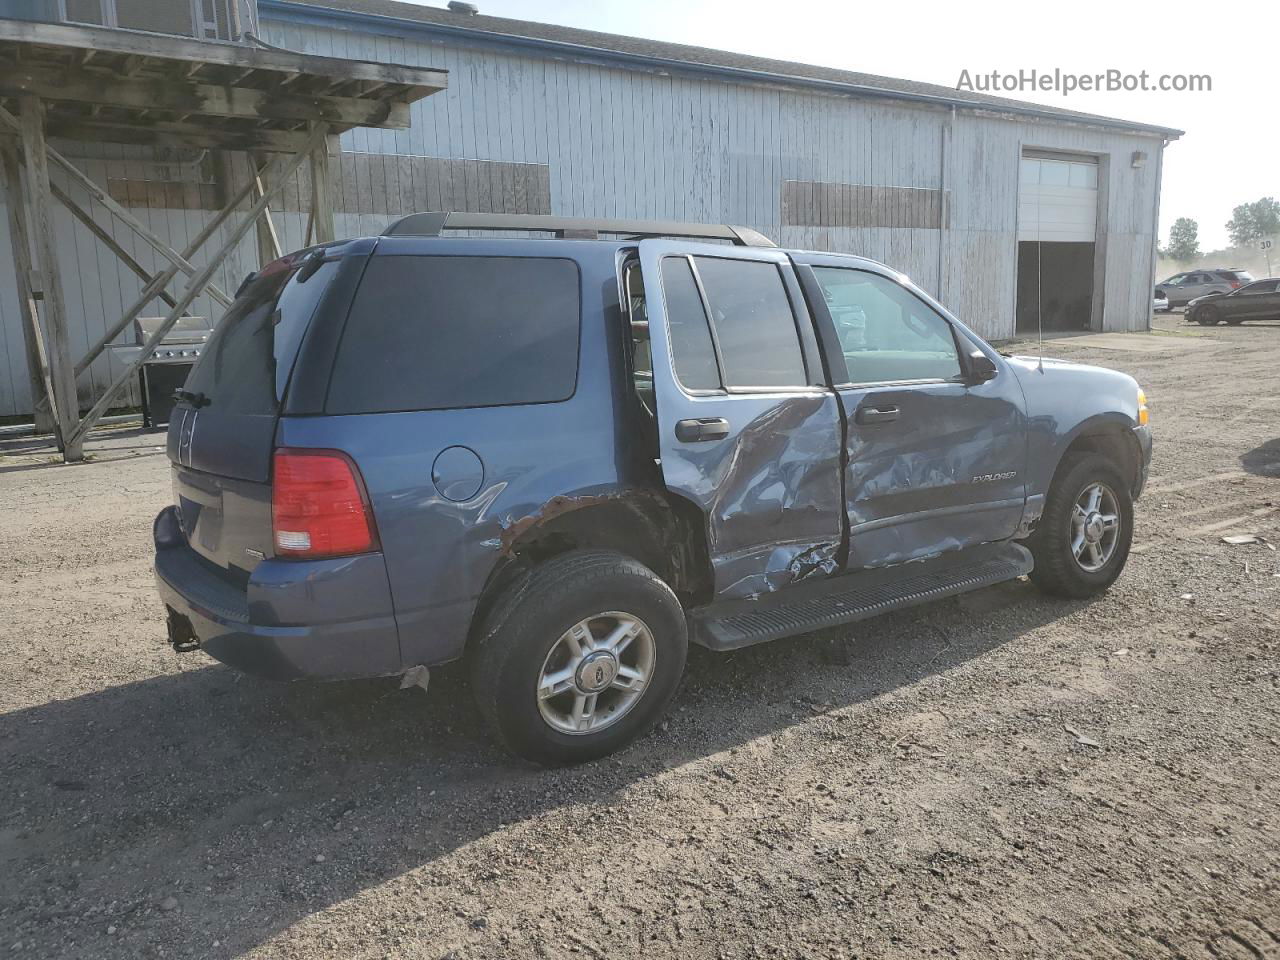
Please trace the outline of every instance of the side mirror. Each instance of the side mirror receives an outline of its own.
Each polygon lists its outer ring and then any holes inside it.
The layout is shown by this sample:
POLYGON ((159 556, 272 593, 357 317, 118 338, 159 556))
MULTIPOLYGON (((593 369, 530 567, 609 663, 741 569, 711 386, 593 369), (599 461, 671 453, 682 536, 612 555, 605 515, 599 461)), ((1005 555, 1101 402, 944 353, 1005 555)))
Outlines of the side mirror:
POLYGON ((966 381, 972 385, 986 382, 996 377, 998 370, 995 362, 980 349, 975 348, 966 356, 966 381))

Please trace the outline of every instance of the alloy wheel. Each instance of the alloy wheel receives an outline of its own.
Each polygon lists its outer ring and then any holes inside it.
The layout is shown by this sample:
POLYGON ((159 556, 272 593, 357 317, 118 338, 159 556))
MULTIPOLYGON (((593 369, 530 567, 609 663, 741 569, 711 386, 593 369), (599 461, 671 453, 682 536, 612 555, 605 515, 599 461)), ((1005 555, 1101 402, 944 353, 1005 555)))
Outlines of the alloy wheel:
POLYGON ((562 634, 548 652, 537 681, 536 693, 539 711, 544 721, 556 731, 573 735, 596 733, 615 724, 639 702, 653 677, 657 646, 650 628, 636 616, 609 610, 581 620, 562 634))
POLYGON ((1121 521, 1117 498, 1111 488, 1099 481, 1086 486, 1077 499, 1071 514, 1072 534, 1071 549, 1076 562, 1086 572, 1093 573, 1102 569, 1113 557, 1120 539, 1121 521))

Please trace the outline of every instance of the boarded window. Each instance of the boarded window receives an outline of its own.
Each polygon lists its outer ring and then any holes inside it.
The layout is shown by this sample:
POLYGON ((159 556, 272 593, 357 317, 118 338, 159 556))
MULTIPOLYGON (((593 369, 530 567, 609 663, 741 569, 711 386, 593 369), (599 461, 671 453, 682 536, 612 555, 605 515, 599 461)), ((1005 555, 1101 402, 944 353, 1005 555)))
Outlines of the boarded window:
MULTIPOLYGON (((400 155, 344 152, 335 168, 333 196, 336 213, 384 215, 390 217, 431 210, 452 210, 469 212, 551 214, 549 167, 545 164, 400 155)), ((131 208, 220 209, 213 185, 190 182, 111 178, 107 186, 113 198, 131 208)), ((286 182, 272 204, 272 211, 305 212, 310 209, 311 186, 309 172, 304 170, 286 182)), ((248 177, 248 170, 239 170, 236 177, 248 177)))
POLYGON ((942 192, 936 189, 787 180, 783 182, 782 201, 782 222, 784 226, 816 227, 897 228, 939 229, 944 223, 946 215, 942 192))

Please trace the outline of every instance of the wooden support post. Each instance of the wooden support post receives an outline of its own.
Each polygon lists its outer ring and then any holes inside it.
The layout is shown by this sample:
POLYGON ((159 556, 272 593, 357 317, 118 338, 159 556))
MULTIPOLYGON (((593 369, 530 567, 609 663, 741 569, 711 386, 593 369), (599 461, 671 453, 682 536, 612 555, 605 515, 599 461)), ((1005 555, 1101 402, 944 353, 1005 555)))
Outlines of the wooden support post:
POLYGON ((21 179, 17 148, 5 138, 0 138, 0 166, 6 186, 7 210, 14 265, 18 306, 21 315, 36 434, 53 433, 57 425, 47 401, 51 388, 39 318, 31 285, 32 268, 29 230, 27 224, 24 190, 21 179))
MULTIPOLYGON (((327 243, 336 239, 334 220, 332 189, 332 182, 330 178, 330 138, 325 136, 311 152, 310 159, 310 169, 312 184, 311 221, 314 225, 315 243, 327 243)), ((332 140, 332 149, 336 152, 338 142, 336 136, 332 140)))
MULTIPOLYGON (((52 160, 115 216, 121 220, 159 253, 177 266, 190 277, 196 273, 195 267, 116 201, 100 186, 54 149, 46 148, 46 158, 52 160)), ((224 306, 229 306, 232 300, 215 285, 209 284, 208 290, 210 297, 224 306)), ((19 123, 8 111, 0 106, 0 122, 10 126, 15 126, 19 123)), ((23 103, 33 98, 23 98, 23 103)))
POLYGON ((72 361, 53 219, 54 212, 48 172, 48 154, 44 134, 44 104, 37 97, 25 96, 21 98, 20 118, 22 145, 26 170, 25 183, 43 299, 53 402, 57 417, 64 461, 72 462, 82 460, 82 438, 76 431, 78 408, 75 373, 72 361))
POLYGON ((138 358, 116 378, 74 429, 71 442, 82 443, 84 437, 106 410, 114 397, 126 383, 130 381, 140 366, 172 328, 182 313, 196 298, 225 260, 236 248, 269 204, 270 197, 282 186, 284 181, 295 173, 310 152, 322 143, 327 130, 327 125, 317 125, 305 150, 290 157, 278 157, 268 167, 265 193, 226 238, 223 245, 210 259, 203 269, 192 278, 175 306, 143 345, 138 358))
MULTIPOLYGON (((177 302, 164 292, 178 273, 179 268, 175 264, 153 277, 143 269, 142 276, 149 281, 136 301, 128 307, 120 319, 108 329, 75 365, 75 373, 77 377, 84 372, 103 351, 141 312, 153 299, 161 298, 171 307, 177 302)), ((222 209, 183 251, 184 258, 191 258, 217 230, 241 202, 248 196, 253 185, 251 181, 243 185, 239 192, 229 199, 222 209)), ((43 415, 48 409, 47 399, 42 398, 36 405, 37 415, 43 415)), ((55 185, 52 192, 66 203, 71 203, 55 185)), ((72 204, 69 208, 74 214, 79 207, 72 204)), ((117 255, 127 256, 116 248, 117 255)))
MULTIPOLYGON (((267 206, 256 224, 258 263, 259 267, 280 258, 282 254, 281 243, 271 216, 271 209, 267 206)), ((255 155, 250 155, 250 168, 255 187, 254 195, 255 199, 263 197, 265 191, 262 174, 258 172, 261 166, 260 159, 255 155)))

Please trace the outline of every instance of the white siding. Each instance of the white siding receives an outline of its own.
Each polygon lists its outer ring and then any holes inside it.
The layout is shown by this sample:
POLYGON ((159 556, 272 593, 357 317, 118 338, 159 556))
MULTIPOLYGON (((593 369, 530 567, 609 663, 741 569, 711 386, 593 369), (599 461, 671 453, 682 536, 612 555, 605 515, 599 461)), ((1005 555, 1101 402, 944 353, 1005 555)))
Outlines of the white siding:
MULTIPOLYGON (((573 61, 529 51, 466 47, 415 33, 401 37, 266 19, 264 37, 272 43, 308 53, 442 67, 449 71, 449 89, 415 104, 411 130, 357 130, 343 136, 344 151, 545 164, 549 171, 552 213, 563 215, 635 217, 725 222, 755 227, 782 245, 851 252, 881 260, 907 273, 987 337, 1013 335, 1019 168, 1023 148, 1097 155, 1107 186, 1099 222, 1106 283, 1098 298, 1105 330, 1145 329, 1148 323, 1159 138, 1031 119, 967 113, 743 82, 573 61), (787 180, 946 191, 948 215, 942 229, 783 226, 781 197, 787 180), (1149 154, 1145 167, 1132 168, 1129 158, 1136 149, 1149 154), (944 130, 951 129, 943 175, 944 130)), ((64 214, 59 222, 76 353, 113 320, 139 289, 138 281, 64 214)), ((6 236, 0 236, 0 417, 31 410, 6 236)), ((357 191, 362 212, 337 215, 339 236, 380 232, 392 215, 420 185, 402 185, 391 172, 342 187, 357 191)), ((99 157, 83 166, 92 176, 156 177, 144 154, 130 148, 76 144, 67 149, 99 157)), ((179 247, 210 214, 206 211, 146 209, 135 212, 179 247)), ((251 242, 221 272, 219 282, 228 290, 254 265, 251 242)), ((281 216, 285 246, 301 245, 306 216, 288 213, 281 216)), ((110 372, 105 358, 80 383, 84 402, 104 386, 110 372)), ((157 266, 153 252, 121 229, 123 242, 145 266, 157 266)), ((480 185, 469 185, 464 204, 478 202, 480 185)), ((212 309, 204 297, 193 312, 212 309)))

